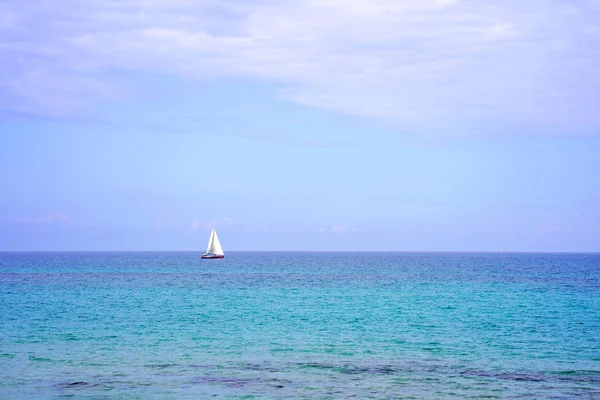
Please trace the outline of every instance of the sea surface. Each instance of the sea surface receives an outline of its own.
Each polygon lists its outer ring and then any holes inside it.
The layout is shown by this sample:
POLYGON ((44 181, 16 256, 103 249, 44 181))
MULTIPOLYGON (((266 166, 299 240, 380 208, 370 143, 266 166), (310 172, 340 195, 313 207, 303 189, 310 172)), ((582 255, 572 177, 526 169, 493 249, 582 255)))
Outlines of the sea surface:
POLYGON ((600 254, 414 253, 389 253, 229 252, 224 260, 200 260, 200 253, 186 252, 146 253, 106 253, 0 253, 0 399, 200 399, 204 398, 259 399, 453 399, 600 399, 600 254))

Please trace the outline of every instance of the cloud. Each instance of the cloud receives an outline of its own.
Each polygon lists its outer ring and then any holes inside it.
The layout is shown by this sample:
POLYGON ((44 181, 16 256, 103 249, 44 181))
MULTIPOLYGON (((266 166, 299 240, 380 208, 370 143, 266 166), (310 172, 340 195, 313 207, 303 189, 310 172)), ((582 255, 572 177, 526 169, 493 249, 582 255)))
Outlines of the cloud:
POLYGON ((202 228, 203 229, 209 230, 214 227, 220 231, 252 232, 269 233, 293 232, 294 230, 287 227, 277 226, 252 225, 231 217, 221 217, 209 221, 201 222, 196 220, 192 222, 190 229, 195 230, 202 228))
POLYGON ((208 221, 202 222, 195 220, 190 224, 190 230, 197 230, 201 228, 207 229, 211 229, 212 227, 216 227, 228 229, 236 225, 238 222, 236 219, 228 217, 221 217, 216 219, 208 221))
POLYGON ((333 225, 333 226, 327 228, 325 227, 321 227, 316 230, 319 232, 323 232, 344 233, 348 233, 348 232, 352 233, 356 233, 358 229, 354 228, 350 228, 342 226, 337 225, 333 225))
POLYGON ((223 217, 213 220, 204 222, 202 225, 207 229, 211 229, 213 227, 230 228, 238 223, 236 219, 228 217, 223 217))
POLYGON ((68 0, 58 3, 8 0, 0 4, 0 50, 5 61, 0 68, 0 108, 17 112, 57 115, 68 114, 98 99, 118 96, 131 90, 122 72, 162 73, 198 80, 217 77, 239 77, 279 84, 279 96, 288 101, 339 112, 381 119, 407 129, 446 129, 453 126, 476 128, 491 121, 548 126, 553 123, 598 127, 600 118, 594 107, 600 100, 600 76, 598 72, 600 27, 600 9, 595 1, 565 2, 557 0, 505 1, 413 0, 371 0, 225 1, 92 0, 84 2, 68 0))
POLYGON ((334 226, 330 229, 334 232, 339 233, 346 232, 346 228, 341 226, 334 226))
POLYGON ((57 224, 68 222, 71 220, 70 216, 64 213, 58 212, 51 212, 41 217, 27 218, 18 218, 15 222, 23 224, 46 224, 50 223, 57 224))

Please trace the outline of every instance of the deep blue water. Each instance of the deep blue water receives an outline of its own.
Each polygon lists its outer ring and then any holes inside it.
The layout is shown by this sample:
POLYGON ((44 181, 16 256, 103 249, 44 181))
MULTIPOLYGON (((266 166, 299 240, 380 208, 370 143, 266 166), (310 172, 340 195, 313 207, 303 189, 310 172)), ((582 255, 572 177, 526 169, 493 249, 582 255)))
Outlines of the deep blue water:
POLYGON ((201 260, 198 253, 0 253, 0 399, 124 398, 137 399, 256 398, 369 398, 600 399, 600 254, 358 253, 228 253, 224 260, 201 260))

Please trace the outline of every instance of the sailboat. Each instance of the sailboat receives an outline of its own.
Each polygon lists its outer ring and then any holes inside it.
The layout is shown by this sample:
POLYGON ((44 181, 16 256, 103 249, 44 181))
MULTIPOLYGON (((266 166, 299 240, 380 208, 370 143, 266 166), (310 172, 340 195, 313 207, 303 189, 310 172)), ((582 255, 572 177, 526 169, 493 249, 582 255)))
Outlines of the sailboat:
POLYGON ((206 252, 202 255, 201 259, 220 259, 224 258, 224 253, 217 235, 215 228, 213 227, 210 235, 208 244, 206 252))

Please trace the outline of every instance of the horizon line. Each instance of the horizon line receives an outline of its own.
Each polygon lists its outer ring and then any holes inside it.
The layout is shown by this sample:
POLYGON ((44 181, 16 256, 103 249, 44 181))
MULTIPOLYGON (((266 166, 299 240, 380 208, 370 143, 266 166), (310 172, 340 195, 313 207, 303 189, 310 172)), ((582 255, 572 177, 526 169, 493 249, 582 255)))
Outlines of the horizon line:
MULTIPOLYGON (((515 251, 493 250, 229 250, 226 252, 235 253, 428 253, 481 254, 600 254, 600 251, 515 251)), ((0 253, 198 253, 203 254, 204 250, 0 250, 0 253)))

